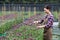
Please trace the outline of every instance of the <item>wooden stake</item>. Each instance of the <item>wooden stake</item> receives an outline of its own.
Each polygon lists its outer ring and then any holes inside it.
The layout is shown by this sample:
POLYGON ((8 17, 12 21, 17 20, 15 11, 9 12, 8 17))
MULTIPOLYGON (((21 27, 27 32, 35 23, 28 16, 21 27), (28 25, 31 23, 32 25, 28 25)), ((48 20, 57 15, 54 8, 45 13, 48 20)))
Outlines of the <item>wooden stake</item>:
POLYGON ((36 15, 36 7, 34 7, 34 15, 36 15))
POLYGON ((29 8, 29 19, 30 17, 30 6, 29 8))
POLYGON ((24 20, 24 7, 22 7, 22 12, 23 22, 24 20))

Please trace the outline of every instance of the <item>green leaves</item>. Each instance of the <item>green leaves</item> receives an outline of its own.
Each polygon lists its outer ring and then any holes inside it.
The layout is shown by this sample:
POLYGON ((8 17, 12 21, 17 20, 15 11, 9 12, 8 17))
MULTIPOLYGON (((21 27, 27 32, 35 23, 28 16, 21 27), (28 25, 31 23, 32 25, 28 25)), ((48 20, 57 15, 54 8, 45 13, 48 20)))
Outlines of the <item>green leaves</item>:
POLYGON ((20 19, 17 19, 13 21, 8 22, 0 26, 0 33, 3 33, 7 31, 12 28, 12 25, 13 27, 16 23, 16 25, 22 22, 22 21, 21 17, 20 19))
POLYGON ((42 3, 46 2, 45 3, 47 2, 50 3, 48 2, 53 3, 59 3, 60 1, 60 0, 56 1, 58 0, 1 0, 1 2, 6 3, 42 3))
MULTIPOLYGON (((25 40, 30 40, 28 39, 37 40, 43 40, 43 31, 45 30, 41 29, 36 29, 36 28, 32 26, 33 27, 25 25, 22 26, 16 30, 11 32, 13 32, 13 34, 12 35, 14 36, 12 36, 6 35, 10 37, 7 37, 11 40, 15 38, 15 39, 20 40, 18 39, 25 40), (17 36, 18 33, 19 36, 17 36)), ((10 34, 9 31, 8 34, 10 34)))

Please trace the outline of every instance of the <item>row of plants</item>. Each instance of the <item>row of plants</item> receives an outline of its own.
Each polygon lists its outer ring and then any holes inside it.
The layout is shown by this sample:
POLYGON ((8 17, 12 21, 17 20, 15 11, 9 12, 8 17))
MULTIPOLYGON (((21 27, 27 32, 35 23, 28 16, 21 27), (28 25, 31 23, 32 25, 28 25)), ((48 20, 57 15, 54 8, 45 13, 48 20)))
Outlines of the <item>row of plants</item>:
POLYGON ((16 19, 12 21, 11 21, 4 23, 6 24, 0 25, 0 33, 3 33, 12 28, 12 26, 16 25, 22 22, 23 21, 21 17, 20 19, 16 19))
POLYGON ((6 37, 8 38, 5 40, 43 40, 43 33, 44 29, 43 28, 41 29, 36 29, 36 27, 24 25, 14 31, 8 32, 6 37))
MULTIPOLYGON (((18 13, 18 17, 12 21, 12 20, 1 25, 0 26, 0 34, 3 33, 12 28, 12 26, 16 25, 23 22, 22 14, 21 16, 19 12, 16 13, 18 13)), ((24 15, 24 19, 28 18, 29 17, 28 13, 25 12, 24 15)), ((7 11, 7 13, 8 13, 8 12, 7 11)), ((33 15, 33 14, 32 13, 32 15, 33 15)))

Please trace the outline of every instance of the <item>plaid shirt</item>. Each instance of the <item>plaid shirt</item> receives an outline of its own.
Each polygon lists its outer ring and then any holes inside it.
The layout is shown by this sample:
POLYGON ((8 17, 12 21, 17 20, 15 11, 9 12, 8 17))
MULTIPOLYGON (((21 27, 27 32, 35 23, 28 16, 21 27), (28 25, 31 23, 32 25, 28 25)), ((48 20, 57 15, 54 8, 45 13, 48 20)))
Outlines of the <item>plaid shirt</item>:
POLYGON ((46 24, 45 25, 46 28, 52 27, 53 23, 53 19, 54 19, 52 14, 48 15, 47 15, 41 20, 41 24, 43 20, 44 23, 44 19, 46 19, 47 17, 48 20, 46 24))

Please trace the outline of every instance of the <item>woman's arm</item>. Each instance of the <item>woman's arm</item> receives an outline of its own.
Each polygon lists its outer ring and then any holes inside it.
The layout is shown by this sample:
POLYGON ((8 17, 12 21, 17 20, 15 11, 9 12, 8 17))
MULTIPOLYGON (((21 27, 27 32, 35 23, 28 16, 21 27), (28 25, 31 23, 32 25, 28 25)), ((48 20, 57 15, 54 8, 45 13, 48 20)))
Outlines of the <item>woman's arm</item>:
POLYGON ((48 23, 44 25, 40 26, 37 26, 37 28, 44 28, 44 27, 48 28, 52 27, 53 23, 53 19, 52 15, 49 19, 48 17, 48 23))

